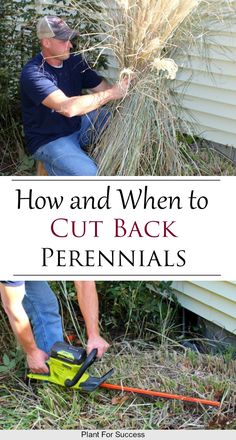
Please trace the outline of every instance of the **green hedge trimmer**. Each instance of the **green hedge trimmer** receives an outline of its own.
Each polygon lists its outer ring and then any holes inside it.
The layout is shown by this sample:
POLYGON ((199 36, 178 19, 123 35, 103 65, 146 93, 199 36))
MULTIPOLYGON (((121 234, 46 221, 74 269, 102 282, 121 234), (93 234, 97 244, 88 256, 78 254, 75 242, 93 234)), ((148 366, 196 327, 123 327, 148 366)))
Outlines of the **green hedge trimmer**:
POLYGON ((92 350, 87 357, 86 352, 82 347, 74 347, 63 342, 58 342, 53 345, 49 359, 46 362, 49 368, 49 375, 34 374, 32 373, 28 374, 29 378, 50 382, 69 388, 77 389, 88 392, 91 392, 100 387, 108 389, 131 392, 138 394, 164 398, 175 399, 189 402, 193 402, 218 407, 220 406, 220 402, 185 396, 135 388, 107 383, 104 382, 112 375, 114 369, 109 370, 106 374, 98 378, 90 375, 87 371, 90 365, 92 365, 96 358, 97 353, 97 349, 92 350))

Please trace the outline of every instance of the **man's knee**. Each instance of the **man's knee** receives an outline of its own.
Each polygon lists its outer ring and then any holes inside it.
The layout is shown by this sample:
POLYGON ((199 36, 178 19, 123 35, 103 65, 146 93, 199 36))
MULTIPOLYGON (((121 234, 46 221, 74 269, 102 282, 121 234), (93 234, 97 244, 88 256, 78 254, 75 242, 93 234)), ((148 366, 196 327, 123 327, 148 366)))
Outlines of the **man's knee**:
POLYGON ((83 151, 78 150, 78 154, 69 158, 69 160, 63 160, 65 161, 59 160, 60 161, 55 160, 51 165, 49 171, 50 175, 73 176, 95 176, 97 173, 97 167, 94 161, 83 151))

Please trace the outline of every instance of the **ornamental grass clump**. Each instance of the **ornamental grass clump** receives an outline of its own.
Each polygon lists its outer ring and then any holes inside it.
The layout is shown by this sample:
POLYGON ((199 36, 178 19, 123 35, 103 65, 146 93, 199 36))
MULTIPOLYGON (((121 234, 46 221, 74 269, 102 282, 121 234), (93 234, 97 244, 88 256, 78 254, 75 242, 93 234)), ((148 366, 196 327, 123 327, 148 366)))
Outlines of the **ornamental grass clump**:
MULTIPOLYGON (((180 133, 192 134, 190 125, 180 120, 180 107, 172 86, 178 70, 178 64, 175 59, 176 52, 181 49, 186 52, 186 47, 191 47, 199 37, 203 38, 204 34, 202 22, 202 17, 207 17, 208 21, 218 21, 216 17, 219 10, 219 0, 208 2, 204 0, 114 0, 96 2, 99 7, 98 19, 101 53, 108 50, 113 56, 120 72, 120 79, 127 75, 131 83, 127 94, 119 104, 115 103, 111 107, 112 116, 109 125, 101 136, 92 154, 98 164, 100 175, 163 175, 204 174, 206 170, 202 171, 192 158, 192 150, 183 141, 180 133), (201 5, 203 15, 198 12, 201 5)), ((91 9, 88 4, 80 13, 91 17, 91 9)))
POLYGON ((163 0, 116 0, 114 8, 104 9, 104 14, 108 14, 106 21, 109 36, 107 44, 115 56, 121 71, 120 77, 127 74, 130 79, 130 90, 124 100, 114 109, 112 121, 102 137, 94 152, 94 156, 98 163, 100 175, 134 175, 157 174, 180 174, 184 164, 184 159, 177 144, 177 137, 178 125, 174 119, 168 84, 171 80, 175 79, 178 67, 174 60, 168 56, 168 51, 171 47, 171 38, 176 30, 197 5, 197 0, 174 0, 167 2, 163 0))

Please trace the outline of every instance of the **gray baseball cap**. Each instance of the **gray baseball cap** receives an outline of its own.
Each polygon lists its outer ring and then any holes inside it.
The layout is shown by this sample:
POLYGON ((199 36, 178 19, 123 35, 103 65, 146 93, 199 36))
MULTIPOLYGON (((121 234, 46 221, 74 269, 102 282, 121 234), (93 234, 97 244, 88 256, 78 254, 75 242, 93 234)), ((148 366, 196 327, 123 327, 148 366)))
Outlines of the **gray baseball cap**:
POLYGON ((61 40, 70 40, 79 34, 79 32, 74 29, 71 29, 66 23, 66 22, 59 17, 55 16, 46 16, 44 17, 39 19, 38 23, 37 24, 37 35, 39 39, 48 38, 53 38, 61 40))

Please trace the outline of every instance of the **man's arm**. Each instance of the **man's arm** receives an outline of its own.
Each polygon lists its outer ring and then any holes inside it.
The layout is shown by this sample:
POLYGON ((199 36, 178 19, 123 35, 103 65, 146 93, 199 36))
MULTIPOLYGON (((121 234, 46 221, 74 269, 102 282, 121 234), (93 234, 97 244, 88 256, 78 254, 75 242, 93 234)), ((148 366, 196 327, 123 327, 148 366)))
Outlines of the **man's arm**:
POLYGON ((103 92, 112 88, 112 85, 105 79, 103 79, 98 86, 95 87, 89 90, 93 93, 103 92))
POLYGON ((98 352, 97 357, 101 358, 102 356, 109 347, 109 344, 100 336, 99 327, 99 310, 98 297, 95 282, 93 281, 74 281, 75 286, 77 294, 77 297, 81 312, 85 321, 86 330, 88 339, 87 346, 87 352, 90 353, 92 349, 97 348, 98 352))
POLYGON ((67 117, 80 116, 97 109, 104 105, 113 100, 117 100, 123 98, 126 94, 128 90, 128 78, 124 79, 118 84, 111 86, 104 80, 96 87, 92 89, 92 93, 85 95, 80 96, 68 97, 60 90, 57 90, 49 94, 42 102, 43 105, 60 113, 67 117))
POLYGON ((48 357, 48 355, 38 348, 36 344, 28 317, 23 307, 22 303, 25 292, 25 288, 24 284, 13 287, 0 284, 0 292, 3 306, 9 320, 11 327, 19 343, 22 347, 26 355, 29 368, 34 373, 48 373, 48 368, 45 363, 48 357))

